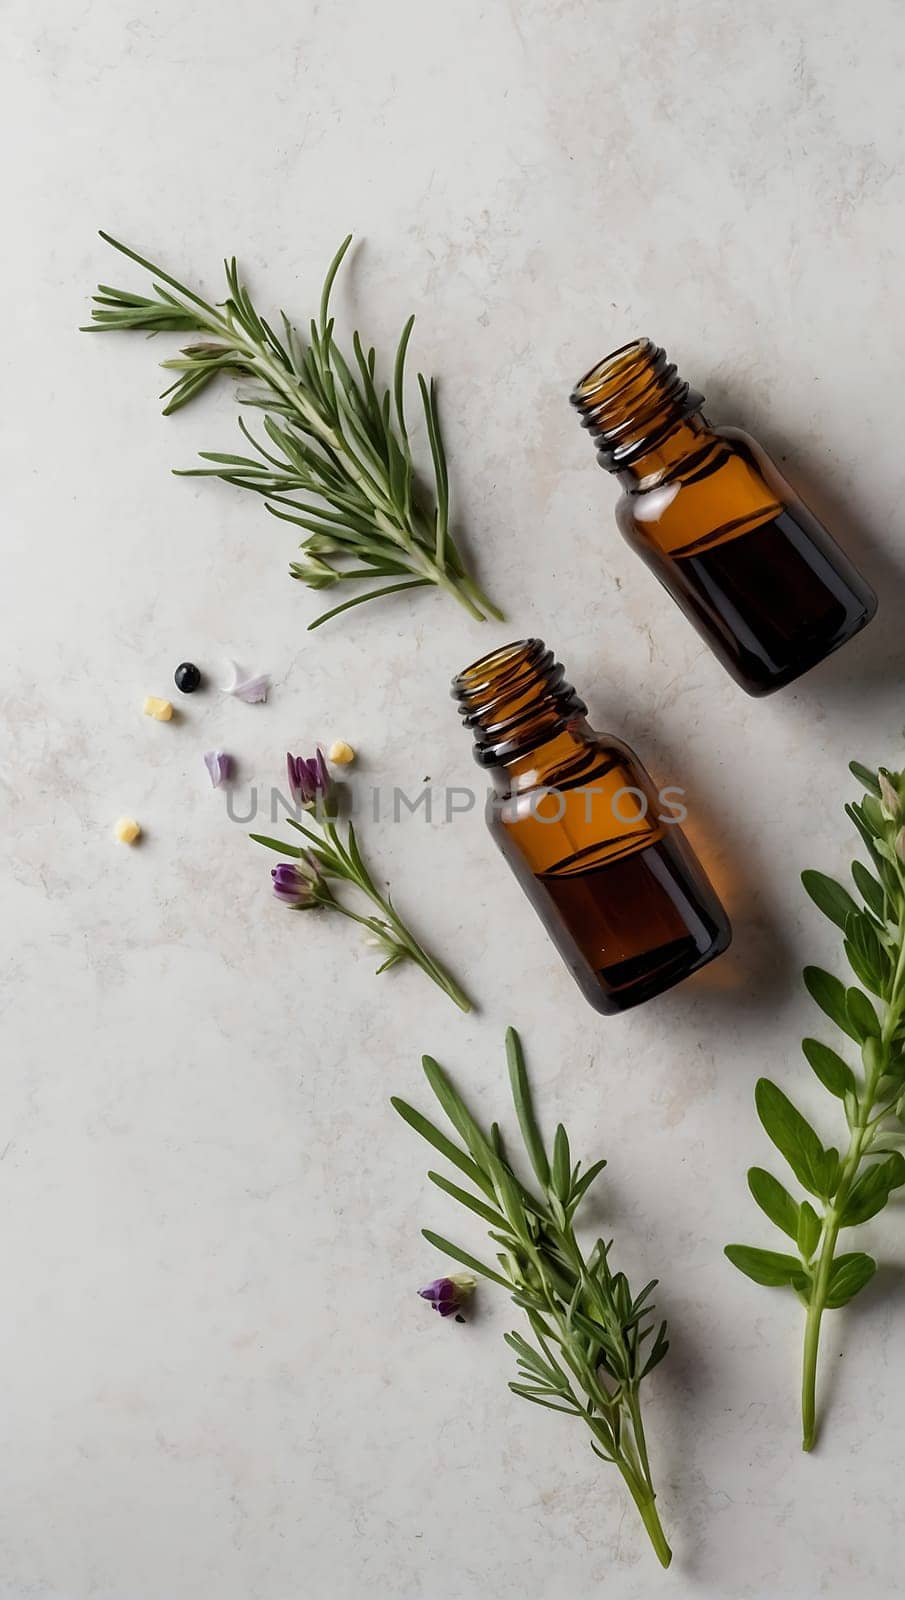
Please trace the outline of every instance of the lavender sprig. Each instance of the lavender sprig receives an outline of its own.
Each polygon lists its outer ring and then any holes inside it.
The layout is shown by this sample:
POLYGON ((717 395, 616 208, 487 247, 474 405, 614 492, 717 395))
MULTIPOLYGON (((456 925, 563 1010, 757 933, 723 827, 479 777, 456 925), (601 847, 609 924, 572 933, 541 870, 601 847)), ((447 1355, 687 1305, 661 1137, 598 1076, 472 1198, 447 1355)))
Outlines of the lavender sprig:
POLYGON ((423 1057, 424 1070, 432 1091, 462 1144, 456 1143, 404 1100, 392 1098, 397 1113, 473 1185, 469 1191, 432 1170, 428 1175, 435 1185, 489 1225, 489 1237, 499 1249, 494 1269, 437 1234, 424 1229, 424 1238, 467 1269, 503 1287, 526 1315, 534 1342, 513 1331, 503 1336, 516 1357, 520 1378, 509 1387, 527 1401, 581 1420, 590 1431, 594 1454, 616 1464, 635 1502, 658 1559, 666 1567, 672 1556, 658 1515, 640 1403, 639 1386, 667 1352, 666 1323, 656 1325, 650 1298, 656 1279, 634 1295, 625 1274, 610 1267, 611 1243, 600 1239, 586 1256, 575 1234, 576 1213, 606 1161, 598 1160, 582 1173, 581 1162, 574 1164, 566 1131, 560 1123, 548 1154, 536 1117, 518 1035, 510 1027, 506 1041, 511 1088, 522 1138, 538 1187, 526 1187, 509 1161, 498 1125, 484 1132, 443 1070, 431 1057, 423 1057))
POLYGON ((335 787, 320 750, 314 758, 287 756, 290 784, 295 798, 317 823, 319 832, 288 815, 287 823, 303 835, 308 844, 299 847, 255 832, 249 836, 256 842, 291 859, 272 871, 273 889, 281 903, 298 910, 332 909, 365 929, 368 943, 380 950, 383 959, 377 969, 379 973, 410 959, 465 1012, 471 1011, 471 1001, 449 973, 422 946, 394 908, 390 895, 380 893, 362 856, 352 822, 346 823, 344 838, 335 816, 337 805, 335 787), (336 897, 330 884, 342 881, 355 887, 376 907, 377 914, 363 915, 336 897))

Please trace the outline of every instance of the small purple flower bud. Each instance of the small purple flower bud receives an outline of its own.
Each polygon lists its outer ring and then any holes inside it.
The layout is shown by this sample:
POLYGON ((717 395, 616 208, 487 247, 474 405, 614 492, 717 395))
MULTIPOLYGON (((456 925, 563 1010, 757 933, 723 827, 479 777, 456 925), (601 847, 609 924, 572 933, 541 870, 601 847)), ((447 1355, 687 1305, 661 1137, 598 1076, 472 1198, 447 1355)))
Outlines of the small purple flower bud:
POLYGON ((474 1290, 476 1280, 468 1274, 461 1273, 452 1275, 435 1280, 424 1288, 418 1291, 419 1296, 429 1301, 437 1312, 443 1317, 458 1314, 474 1290))
POLYGON ((318 748, 314 757, 309 759, 287 753, 287 770, 289 786, 294 799, 306 810, 320 808, 332 815, 334 796, 334 786, 322 751, 318 748))
POLYGON ((272 869, 273 892, 283 904, 295 909, 309 909, 323 903, 325 887, 318 864, 314 857, 307 854, 295 861, 283 863, 272 869))

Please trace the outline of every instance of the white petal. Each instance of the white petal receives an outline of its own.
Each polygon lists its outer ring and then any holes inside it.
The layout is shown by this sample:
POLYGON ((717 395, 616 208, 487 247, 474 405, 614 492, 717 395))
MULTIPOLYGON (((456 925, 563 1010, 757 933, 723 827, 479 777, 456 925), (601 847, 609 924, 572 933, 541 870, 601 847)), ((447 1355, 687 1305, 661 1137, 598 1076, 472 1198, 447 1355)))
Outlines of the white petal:
POLYGON ((270 674, 264 673, 248 678, 241 677, 239 667, 235 661, 231 661, 232 681, 221 685, 223 691, 250 704, 265 702, 271 686, 270 674))

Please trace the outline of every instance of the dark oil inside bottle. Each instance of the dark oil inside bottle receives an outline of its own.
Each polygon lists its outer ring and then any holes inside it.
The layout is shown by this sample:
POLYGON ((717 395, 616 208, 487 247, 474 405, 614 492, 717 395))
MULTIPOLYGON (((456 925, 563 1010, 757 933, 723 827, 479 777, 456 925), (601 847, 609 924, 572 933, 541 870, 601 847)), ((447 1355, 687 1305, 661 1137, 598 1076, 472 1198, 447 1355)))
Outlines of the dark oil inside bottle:
POLYGON ((729 938, 725 919, 711 892, 702 896, 700 878, 667 836, 619 858, 586 868, 567 866, 538 875, 537 882, 545 897, 531 896, 547 927, 580 983, 583 977, 571 957, 574 943, 596 979, 592 1002, 601 1012, 618 1013, 655 996, 700 968, 727 947, 729 938))
POLYGON ((493 775, 486 815, 491 832, 588 1002, 601 1014, 619 1013, 670 988, 726 950, 732 937, 728 919, 705 872, 678 825, 685 808, 672 797, 683 792, 675 785, 658 791, 637 756, 618 738, 593 732, 586 719, 586 708, 543 641, 529 638, 506 646, 475 662, 455 678, 452 689, 464 721, 474 734, 476 760, 493 775))
POLYGON ((850 639, 875 613, 874 595, 834 545, 828 551, 825 532, 811 520, 784 510, 749 531, 702 541, 701 547, 673 553, 671 591, 694 623, 706 629, 708 640, 729 670, 752 693, 767 693, 794 679, 850 639))
POLYGON ((739 429, 712 425, 702 411, 703 396, 682 379, 663 349, 642 338, 607 357, 580 380, 572 398, 594 442, 601 465, 618 476, 624 491, 615 511, 620 529, 737 682, 749 693, 762 696, 789 683, 852 638, 876 614, 877 596, 833 538, 801 501, 762 446, 739 429))

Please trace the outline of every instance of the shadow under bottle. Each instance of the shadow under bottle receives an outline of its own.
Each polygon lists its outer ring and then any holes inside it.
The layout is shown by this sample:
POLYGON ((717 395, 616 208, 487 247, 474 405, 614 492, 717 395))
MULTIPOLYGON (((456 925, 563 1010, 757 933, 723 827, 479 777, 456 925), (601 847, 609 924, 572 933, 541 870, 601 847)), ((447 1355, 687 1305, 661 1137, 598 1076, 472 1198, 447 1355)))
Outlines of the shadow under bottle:
POLYGON ((488 799, 486 818, 490 830, 591 1006, 603 1014, 620 1013, 672 987, 722 953, 731 941, 728 918, 675 818, 681 808, 658 792, 634 752, 615 737, 595 733, 586 722, 586 708, 542 640, 532 639, 505 646, 468 667, 453 680, 453 694, 475 739, 475 758, 492 776, 494 791, 488 799))

